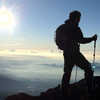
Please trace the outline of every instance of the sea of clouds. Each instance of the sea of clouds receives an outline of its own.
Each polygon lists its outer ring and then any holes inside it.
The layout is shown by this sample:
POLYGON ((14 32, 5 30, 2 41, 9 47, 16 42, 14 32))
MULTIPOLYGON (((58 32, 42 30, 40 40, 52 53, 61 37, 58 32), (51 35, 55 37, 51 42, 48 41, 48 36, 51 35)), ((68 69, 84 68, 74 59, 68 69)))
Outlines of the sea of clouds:
MULTIPOLYGON (((7 96, 18 93, 23 92, 24 92, 31 95, 38 95, 42 92, 46 91, 47 89, 55 87, 61 83, 61 81, 63 73, 63 69, 64 65, 63 64, 63 60, 50 58, 45 57, 41 56, 27 55, 4 55, 0 56, 0 100, 2 100, 6 98, 7 96)), ((79 68, 78 67, 77 76, 77 81, 83 78, 84 78, 84 71, 79 68)), ((97 76, 99 76, 100 67, 100 63, 98 62, 95 63, 96 66, 94 75, 97 76)), ((75 81, 76 69, 76 65, 73 69, 70 83, 76 82, 75 81)), ((93 65, 92 62, 91 65, 93 65)))

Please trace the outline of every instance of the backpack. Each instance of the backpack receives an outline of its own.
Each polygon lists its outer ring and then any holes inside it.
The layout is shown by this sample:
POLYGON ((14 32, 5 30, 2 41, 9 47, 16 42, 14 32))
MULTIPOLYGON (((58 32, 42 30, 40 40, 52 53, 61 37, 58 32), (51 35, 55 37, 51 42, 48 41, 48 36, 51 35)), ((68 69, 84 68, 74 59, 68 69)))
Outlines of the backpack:
POLYGON ((62 50, 66 50, 69 46, 68 45, 70 44, 67 38, 67 25, 65 24, 60 25, 56 30, 55 33, 55 42, 58 47, 58 49, 62 50))

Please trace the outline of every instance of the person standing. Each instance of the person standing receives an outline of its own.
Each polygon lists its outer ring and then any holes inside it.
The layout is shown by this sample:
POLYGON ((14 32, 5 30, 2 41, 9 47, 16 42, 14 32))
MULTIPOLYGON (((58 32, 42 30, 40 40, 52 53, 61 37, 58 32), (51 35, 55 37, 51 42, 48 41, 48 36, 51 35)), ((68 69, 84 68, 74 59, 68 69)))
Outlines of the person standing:
POLYGON ((86 81, 86 84, 88 92, 92 91, 92 82, 93 72, 91 66, 89 62, 82 54, 79 49, 80 42, 82 44, 89 43, 93 41, 96 41, 97 39, 97 35, 93 35, 95 36, 89 38, 83 37, 83 34, 79 26, 78 25, 80 21, 81 17, 81 13, 78 11, 72 11, 69 15, 69 19, 65 21, 65 24, 67 29, 65 37, 66 41, 67 40, 65 44, 66 44, 66 49, 63 50, 64 64, 64 72, 62 77, 61 88, 61 92, 62 96, 66 96, 68 92, 70 79, 72 70, 74 66, 75 65, 82 69, 82 71, 83 69, 85 73, 84 73, 86 81), (70 42, 68 42, 69 40, 70 42), (69 45, 67 44, 69 43, 69 45))

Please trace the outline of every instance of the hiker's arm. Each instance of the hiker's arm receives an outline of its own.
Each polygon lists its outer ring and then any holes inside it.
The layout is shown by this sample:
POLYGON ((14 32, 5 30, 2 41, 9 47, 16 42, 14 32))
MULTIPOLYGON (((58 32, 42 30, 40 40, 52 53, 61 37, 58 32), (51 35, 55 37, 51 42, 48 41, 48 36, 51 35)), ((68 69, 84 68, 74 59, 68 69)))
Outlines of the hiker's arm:
POLYGON ((83 44, 88 43, 89 43, 94 40, 94 35, 93 37, 87 38, 82 37, 80 38, 79 36, 78 41, 78 42, 83 44))
POLYGON ((88 38, 83 37, 83 34, 80 28, 78 26, 77 34, 78 32, 78 36, 76 37, 76 41, 79 43, 86 44, 84 43, 89 43, 94 40, 95 40, 95 36, 88 38))

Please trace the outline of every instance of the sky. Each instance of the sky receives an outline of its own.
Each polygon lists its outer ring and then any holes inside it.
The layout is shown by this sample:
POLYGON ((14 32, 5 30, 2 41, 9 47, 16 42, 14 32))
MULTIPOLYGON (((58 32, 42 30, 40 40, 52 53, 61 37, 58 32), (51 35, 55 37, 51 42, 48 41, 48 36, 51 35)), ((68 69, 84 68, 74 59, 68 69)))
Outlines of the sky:
MULTIPOLYGON (((56 46, 54 40, 54 36, 56 28, 60 25, 64 23, 64 21, 68 19, 69 13, 74 10, 77 10, 81 12, 82 16, 81 15, 81 20, 79 24, 79 26, 81 29, 83 33, 84 37, 90 37, 96 34, 98 35, 97 45, 96 48, 96 52, 99 52, 100 50, 100 45, 99 47, 100 42, 99 38, 100 34, 99 27, 99 22, 100 14, 99 12, 100 8, 99 3, 100 5, 100 1, 98 0, 74 0, 0 0, 1 4, 0 5, 0 10, 5 9, 6 12, 8 13, 10 17, 9 18, 10 20, 8 24, 5 21, 0 23, 0 50, 3 51, 1 54, 8 50, 9 51, 25 50, 23 51, 31 50, 30 52, 36 51, 47 50, 54 52, 57 50, 59 51, 56 46)), ((92 41, 91 43, 87 44, 82 44, 81 47, 81 51, 84 52, 93 52, 94 44, 92 41)), ((6 20, 8 19, 4 19, 2 20, 6 20)))

